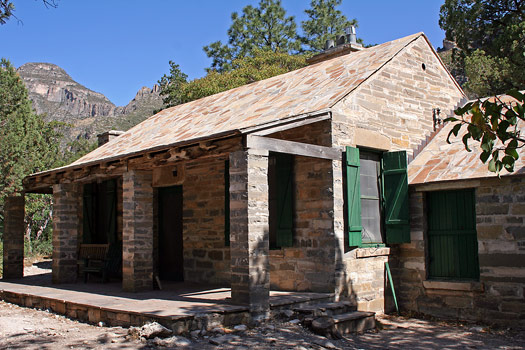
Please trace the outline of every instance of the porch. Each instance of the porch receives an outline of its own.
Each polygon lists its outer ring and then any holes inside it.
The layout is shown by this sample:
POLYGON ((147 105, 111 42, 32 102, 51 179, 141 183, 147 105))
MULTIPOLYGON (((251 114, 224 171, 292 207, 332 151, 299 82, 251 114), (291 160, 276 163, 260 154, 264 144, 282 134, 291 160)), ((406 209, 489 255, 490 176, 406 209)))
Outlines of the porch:
MULTIPOLYGON (((250 322, 249 306, 234 305, 232 301, 230 288, 186 282, 165 283, 162 290, 153 290, 137 292, 124 292, 119 282, 105 283, 76 283, 56 285, 52 283, 51 272, 10 281, 0 280, 0 299, 23 306, 49 310, 68 317, 96 324, 101 322, 109 326, 141 326, 148 322, 157 322, 173 330, 175 334, 187 333, 193 330, 208 330, 221 326, 227 327, 250 322)), ((332 300, 334 294, 326 293, 286 292, 270 291, 270 311, 324 302, 332 300)))

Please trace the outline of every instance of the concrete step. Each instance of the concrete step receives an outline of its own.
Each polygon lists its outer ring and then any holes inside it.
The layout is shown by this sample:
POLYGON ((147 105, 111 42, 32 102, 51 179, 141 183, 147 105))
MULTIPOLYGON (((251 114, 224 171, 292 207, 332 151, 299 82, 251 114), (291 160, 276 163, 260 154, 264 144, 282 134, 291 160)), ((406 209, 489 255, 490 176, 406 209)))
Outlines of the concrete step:
POLYGON ((353 311, 346 313, 337 315, 316 317, 308 317, 303 320, 303 325, 311 329, 314 333, 328 337, 339 338, 345 334, 349 334, 363 332, 367 330, 373 329, 376 327, 375 320, 375 313, 371 312, 353 311))
POLYGON ((311 316, 315 317, 337 315, 343 314, 357 310, 356 305, 350 302, 346 301, 341 301, 339 302, 333 302, 321 303, 313 305, 302 306, 294 308, 293 310, 299 318, 309 317, 311 316))

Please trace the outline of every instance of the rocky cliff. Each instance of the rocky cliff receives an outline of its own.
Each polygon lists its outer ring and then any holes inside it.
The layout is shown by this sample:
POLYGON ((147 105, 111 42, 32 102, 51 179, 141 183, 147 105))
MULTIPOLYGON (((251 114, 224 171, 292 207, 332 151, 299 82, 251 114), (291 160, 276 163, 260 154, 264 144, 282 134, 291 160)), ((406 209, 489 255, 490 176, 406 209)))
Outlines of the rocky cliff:
POLYGON ((152 115, 154 111, 162 108, 162 99, 159 94, 159 88, 156 84, 152 89, 144 87, 139 90, 134 98, 126 106, 118 107, 102 94, 93 91, 76 82, 61 68, 56 65, 48 63, 27 63, 18 68, 18 72, 24 81, 35 109, 40 114, 45 114, 45 119, 49 121, 53 120, 65 122, 71 125, 65 132, 67 140, 73 140, 77 138, 95 139, 97 134, 110 129, 126 130, 152 115))

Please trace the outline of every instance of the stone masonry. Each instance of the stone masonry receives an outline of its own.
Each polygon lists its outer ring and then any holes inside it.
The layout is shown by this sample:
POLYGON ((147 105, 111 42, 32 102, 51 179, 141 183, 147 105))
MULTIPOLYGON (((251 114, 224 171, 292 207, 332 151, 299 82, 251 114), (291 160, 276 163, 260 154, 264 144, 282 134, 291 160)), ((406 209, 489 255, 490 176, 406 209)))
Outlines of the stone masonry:
POLYGON ((251 149, 247 151, 237 151, 230 154, 230 211, 231 219, 230 224, 231 230, 231 294, 233 303, 248 305, 253 322, 257 323, 269 317, 269 293, 270 289, 269 262, 268 258, 269 248, 268 172, 268 152, 251 149))
POLYGON ((24 242, 24 233, 25 229, 24 218, 24 211, 25 197, 23 196, 10 196, 6 198, 4 207, 5 213, 3 244, 3 279, 15 279, 23 277, 24 242))
MULTIPOLYGON (((272 290, 323 292, 333 293, 335 286, 335 267, 336 261, 341 261, 341 256, 335 257, 337 239, 334 239, 334 226, 333 215, 334 201, 333 178, 332 165, 330 160, 298 156, 294 156, 294 241, 292 247, 284 247, 270 251, 270 278, 272 290)), ((330 124, 327 120, 270 135, 269 137, 318 145, 327 146, 331 145, 330 124)))
POLYGON ((53 248, 52 277, 53 283, 75 283, 77 276, 77 257, 79 228, 81 224, 79 219, 80 193, 78 184, 69 183, 67 184, 59 184, 53 185, 53 248))
POLYGON ((153 288, 153 199, 152 175, 151 172, 143 172, 131 170, 123 174, 123 247, 123 289, 127 291, 136 292, 142 290, 148 290, 153 288))
POLYGON ((525 326, 525 177, 521 176, 508 177, 465 181, 457 183, 449 183, 446 188, 438 187, 432 188, 428 185, 420 190, 416 186, 411 193, 411 243, 401 245, 397 253, 399 260, 395 269, 395 278, 400 306, 404 309, 442 317, 525 326), (479 281, 445 281, 427 280, 427 273, 425 195, 427 190, 453 189, 454 185, 463 188, 475 188, 478 247, 480 275, 479 281))
MULTIPOLYGON (((463 96, 461 90, 455 85, 437 57, 428 49, 428 45, 424 38, 420 37, 392 60, 383 68, 360 85, 355 92, 335 105, 332 113, 332 147, 357 146, 380 152, 385 151, 406 150, 409 158, 433 130, 432 109, 439 108, 443 116, 454 109, 463 96)), ((373 248, 357 248, 349 250, 345 243, 346 235, 342 233, 344 213, 339 206, 335 212, 335 221, 336 235, 340 241, 341 251, 337 254, 343 256, 343 269, 338 269, 338 294, 346 298, 355 299, 361 310, 385 311, 385 277, 384 264, 389 258, 390 250, 373 248)), ((340 162, 334 162, 334 174, 340 174, 340 162)), ((334 186, 339 186, 338 182, 342 180, 335 178, 334 186)))

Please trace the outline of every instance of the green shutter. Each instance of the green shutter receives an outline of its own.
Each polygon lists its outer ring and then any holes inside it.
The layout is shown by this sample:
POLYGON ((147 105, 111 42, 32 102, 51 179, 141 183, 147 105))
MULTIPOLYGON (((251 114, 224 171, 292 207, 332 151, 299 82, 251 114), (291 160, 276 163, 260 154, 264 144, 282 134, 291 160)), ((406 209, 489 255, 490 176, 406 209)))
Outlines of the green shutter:
POLYGON ((230 185, 229 172, 229 160, 225 160, 224 165, 225 168, 224 173, 225 190, 224 213, 225 225, 224 230, 225 242, 225 246, 230 246, 230 201, 229 194, 230 196, 229 189, 230 185))
POLYGON ((359 149, 357 148, 347 146, 345 155, 346 173, 347 206, 348 230, 348 242, 349 246, 360 246, 362 242, 361 205, 360 184, 360 170, 359 149))
POLYGON ((387 243, 405 243, 410 242, 409 209, 408 186, 407 163, 406 151, 399 151, 397 152, 388 152, 383 154, 383 182, 384 194, 386 239, 387 243))
POLYGON ((92 184, 85 184, 83 187, 83 243, 88 244, 92 242, 93 230, 94 230, 93 226, 94 222, 93 217, 93 188, 92 184))
POLYGON ((429 261, 429 278, 446 279, 479 279, 479 270, 474 189, 427 192, 428 243, 429 261))
POLYGON ((277 197, 277 234, 276 241, 277 247, 291 247, 293 244, 293 155, 276 153, 276 163, 277 197))

